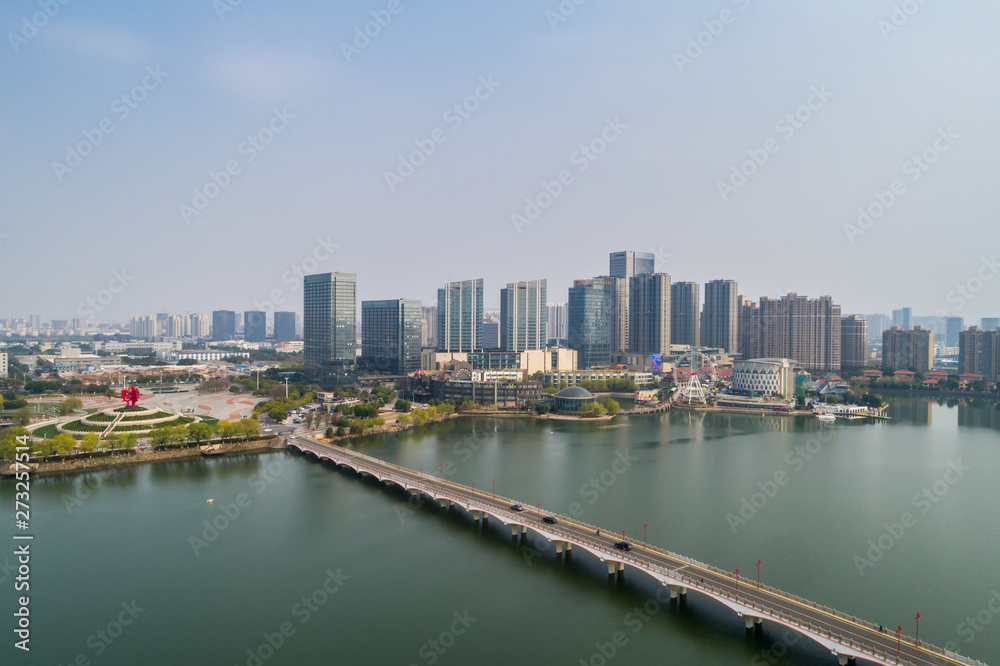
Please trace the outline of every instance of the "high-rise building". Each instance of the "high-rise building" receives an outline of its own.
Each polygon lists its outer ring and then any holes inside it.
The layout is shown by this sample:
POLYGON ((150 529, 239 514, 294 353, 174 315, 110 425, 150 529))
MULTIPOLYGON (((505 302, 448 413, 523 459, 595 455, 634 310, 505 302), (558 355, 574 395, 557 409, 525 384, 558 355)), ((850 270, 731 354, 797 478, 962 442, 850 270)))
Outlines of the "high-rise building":
POLYGON ((568 336, 568 311, 566 302, 559 304, 547 304, 547 334, 550 341, 554 341, 557 345, 562 340, 566 340, 568 336))
POLYGON ((868 341, 868 321, 857 314, 841 318, 841 368, 859 368, 866 366, 868 341))
POLYGON ((700 285, 695 282, 676 282, 671 285, 671 332, 670 339, 672 344, 679 344, 697 347, 701 345, 700 324, 700 285))
POLYGON ((165 333, 166 337, 179 338, 185 337, 188 333, 189 329, 188 325, 189 321, 188 317, 181 315, 168 315, 165 322, 165 333))
POLYGON ((508 284, 501 292, 500 331, 499 348, 505 351, 525 351, 546 349, 548 339, 547 280, 539 279, 508 284))
POLYGON ((986 317, 981 319, 980 328, 984 331, 992 331, 1000 327, 1000 318, 996 317, 986 317))
POLYGON ((422 324, 421 343, 422 347, 435 347, 438 324, 437 321, 437 306, 431 306, 429 307, 422 307, 422 324))
POLYGON ((7 378, 9 373, 8 360, 8 354, 5 352, 0 352, 0 378, 7 378))
POLYGON ((661 273, 643 273, 629 277, 629 318, 630 352, 641 354, 660 354, 669 355, 671 339, 671 279, 669 275, 661 273))
POLYGON ((484 317, 483 322, 483 349, 499 349, 501 337, 501 321, 493 315, 484 317))
POLYGON ((236 313, 233 311, 213 311, 212 316, 212 339, 215 341, 224 341, 233 340, 236 335, 236 313))
POLYGON ((295 312, 287 311, 274 312, 274 340, 284 342, 296 340, 297 338, 296 330, 297 316, 295 312))
POLYGON ((155 315, 151 314, 147 315, 134 315, 130 317, 130 335, 135 338, 141 338, 150 340, 157 335, 157 320, 155 315))
POLYGON ((420 336, 421 330, 422 308, 419 300, 398 299, 394 300, 366 301, 362 302, 361 324, 362 328, 362 351, 361 362, 368 368, 397 375, 405 375, 420 369, 421 361, 421 347, 420 336))
POLYGON ((1000 381, 1000 330, 995 329, 988 331, 972 326, 960 334, 959 351, 959 373, 983 375, 985 380, 995 382, 1000 381))
POLYGON ((44 314, 30 314, 28 317, 28 327, 33 328, 41 328, 44 317, 44 314))
POLYGON ((705 347, 723 349, 729 354, 736 354, 738 346, 738 315, 739 311, 738 288, 736 281, 732 280, 715 280, 705 283, 705 289, 704 324, 701 331, 701 345, 705 347))
POLYGON ((170 316, 169 313, 156 313, 156 322, 157 330, 156 335, 165 335, 167 328, 167 323, 170 316))
POLYGON ((920 372, 930 370, 933 366, 933 332, 918 326, 912 330, 905 330, 894 326, 883 333, 882 356, 882 365, 893 370, 912 370, 920 372))
POLYGON ((267 318, 265 311, 244 311, 244 340, 247 342, 263 342, 266 340, 267 318))
POLYGON ((594 367, 606 367, 612 364, 617 352, 617 335, 616 322, 618 315, 617 299, 622 278, 606 277, 600 277, 591 279, 577 280, 569 290, 568 301, 568 346, 578 352, 578 368, 583 369, 594 367))
POLYGON ((884 314, 872 314, 864 316, 868 324, 868 334, 870 342, 881 342, 882 338, 882 333, 892 325, 890 317, 884 314))
POLYGON ((809 372, 822 373, 839 370, 841 365, 841 310, 839 305, 834 304, 828 295, 813 299, 791 293, 780 298, 762 297, 760 301, 760 356, 764 358, 785 358, 792 359, 809 372))
POLYGON ((483 282, 481 278, 448 283, 438 291, 437 322, 437 350, 447 352, 460 352, 477 351, 483 349, 483 282))
POLYGON ((625 353, 631 348, 629 331, 630 321, 629 306, 630 302, 629 289, 630 285, 629 281, 633 276, 653 273, 655 269, 655 257, 652 253, 628 251, 610 253, 609 270, 609 277, 622 278, 618 285, 616 323, 616 353, 625 353))
POLYGON ((900 328, 904 330, 911 330, 913 326, 912 317, 912 308, 908 307, 903 308, 892 311, 892 325, 900 328))
POLYGON ((190 336, 196 338, 208 338, 210 335, 210 326, 209 317, 204 314, 191 314, 189 317, 189 328, 190 336))
POLYGON ((961 317, 953 317, 946 317, 946 331, 945 344, 949 347, 954 347, 959 345, 959 336, 964 327, 964 319, 961 317))
POLYGON ((304 276, 303 310, 304 372, 308 380, 318 382, 325 387, 341 385, 354 381, 356 374, 357 322, 356 304, 357 275, 350 273, 324 273, 304 276))
POLYGON ((738 323, 737 337, 738 335, 737 351, 742 359, 747 360, 760 358, 760 308, 759 304, 750 300, 744 296, 739 296, 738 323))

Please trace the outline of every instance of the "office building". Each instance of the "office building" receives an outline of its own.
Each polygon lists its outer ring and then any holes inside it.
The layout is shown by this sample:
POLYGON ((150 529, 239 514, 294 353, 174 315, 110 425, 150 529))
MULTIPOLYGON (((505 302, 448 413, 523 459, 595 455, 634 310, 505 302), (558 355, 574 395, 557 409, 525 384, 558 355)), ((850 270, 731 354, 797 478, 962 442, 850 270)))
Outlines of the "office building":
POLYGON ((905 307, 897 310, 893 310, 892 315, 892 320, 891 324, 905 330, 911 330, 913 326, 912 315, 912 308, 909 307, 905 307))
POLYGON ((362 327, 362 352, 361 361, 367 369, 398 375, 405 375, 420 369, 421 359, 421 348, 420 337, 421 331, 422 307, 419 300, 398 299, 394 300, 364 301, 362 305, 361 323, 362 327))
POLYGON ((794 360, 804 369, 813 373, 821 374, 841 370, 841 310, 828 295, 815 299, 791 293, 780 298, 762 297, 760 301, 760 356, 766 358, 786 358, 794 360))
POLYGON ((207 339, 210 335, 210 321, 208 316, 204 314, 191 314, 189 317, 189 336, 196 338, 207 339))
POLYGON ((633 276, 653 273, 655 266, 655 256, 651 253, 628 251, 610 253, 609 270, 609 277, 622 278, 618 285, 616 323, 616 354, 624 353, 631 349, 629 328, 631 319, 629 311, 630 299, 629 292, 630 280, 633 276))
POLYGON ((866 366, 867 356, 868 336, 867 321, 858 314, 841 318, 841 368, 845 369, 852 368, 860 368, 866 366))
POLYGON ((883 333, 882 358, 882 365, 893 370, 912 370, 916 372, 923 372, 929 370, 933 367, 933 332, 918 326, 912 330, 904 330, 895 325, 883 333))
POLYGON ((881 342, 883 332, 889 328, 892 324, 889 316, 884 314, 873 314, 864 316, 868 324, 868 334, 870 342, 881 342))
POLYGON ((960 374, 975 374, 982 375, 986 381, 1000 382, 1000 330, 995 329, 988 331, 973 326, 960 334, 959 351, 959 366, 958 370, 960 374))
POLYGON ((212 316, 212 337, 213 341, 227 341, 235 339, 236 333, 236 313, 233 311, 213 311, 212 316))
POLYGON ((296 312, 282 311, 273 313, 274 323, 273 336, 274 340, 284 342, 297 340, 297 334, 296 330, 297 322, 297 317, 296 312))
POLYGON ((155 315, 150 314, 148 315, 134 315, 130 317, 130 335, 135 338, 151 339, 157 335, 157 320, 155 315))
POLYGON ((608 277, 599 277, 574 281, 574 285, 570 288, 567 306, 568 310, 568 346, 578 352, 578 367, 582 369, 609 366, 614 362, 617 351, 619 330, 618 301, 622 278, 608 277))
POLYGON ((488 316, 483 319, 483 349, 499 349, 501 336, 501 324, 499 319, 494 316, 488 316))
POLYGON ((964 327, 964 319, 961 317, 947 317, 945 325, 946 329, 945 344, 949 347, 955 347, 959 345, 959 336, 964 327))
POLYGON ((644 273, 629 277, 629 318, 630 352, 645 355, 658 354, 669 355, 671 340, 671 279, 669 275, 661 273, 644 273))
POLYGON ((441 351, 475 351, 483 349, 483 280, 480 278, 445 284, 444 288, 438 290, 437 321, 437 349, 441 351))
POLYGON ((700 324, 700 287, 698 283, 692 282, 674 282, 671 287, 671 332, 670 336, 671 344, 681 344, 696 347, 701 345, 700 324))
POLYGON ((156 313, 156 335, 165 335, 167 328, 167 323, 170 316, 168 313, 156 313))
POLYGON ((988 317, 984 318, 981 318, 980 328, 984 331, 992 331, 1000 327, 1000 318, 994 317, 988 317))
POLYGON ((547 280, 539 279, 508 284, 501 292, 500 330, 499 348, 505 351, 521 351, 545 349, 548 343, 547 280))
POLYGON ((706 347, 724 350, 728 354, 736 354, 738 347, 738 320, 739 306, 738 287, 735 280, 715 280, 706 283, 703 316, 704 323, 701 332, 701 344, 706 347))
POLYGON ((304 373, 309 381, 318 382, 325 388, 350 383, 356 379, 357 318, 356 307, 357 276, 350 273, 325 273, 305 276, 303 300, 303 329, 304 373))
POLYGON ((262 342, 266 340, 267 320, 266 311, 244 311, 244 340, 247 342, 262 342))
POLYGON ((750 300, 744 296, 739 296, 737 338, 737 351, 742 359, 754 359, 760 357, 760 308, 759 304, 750 300))

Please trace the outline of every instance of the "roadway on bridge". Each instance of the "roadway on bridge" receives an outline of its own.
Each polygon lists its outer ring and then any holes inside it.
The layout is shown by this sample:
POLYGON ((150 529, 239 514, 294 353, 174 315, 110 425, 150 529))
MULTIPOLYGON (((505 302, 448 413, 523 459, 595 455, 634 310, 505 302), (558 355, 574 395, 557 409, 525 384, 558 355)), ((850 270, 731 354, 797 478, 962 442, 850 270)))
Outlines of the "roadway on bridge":
MULTIPOLYGON (((802 624, 807 623, 855 642, 855 648, 881 652, 896 662, 897 640, 894 628, 885 627, 885 633, 837 616, 821 608, 816 608, 772 589, 758 589, 755 581, 740 577, 738 583, 734 575, 721 573, 658 549, 628 540, 632 547, 627 556, 644 559, 650 564, 666 570, 693 576, 698 582, 688 585, 689 589, 711 594, 711 588, 721 588, 737 596, 738 603, 763 605, 792 617, 802 624), (706 589, 699 590, 703 580, 706 589)), ((355 451, 306 437, 295 436, 288 438, 301 446, 320 452, 325 451, 352 459, 356 464, 404 479, 433 495, 446 495, 467 503, 472 501, 485 508, 509 512, 513 503, 506 498, 494 498, 491 493, 380 461, 355 451)), ((567 517, 539 510, 534 506, 524 504, 525 510, 517 515, 517 520, 541 532, 554 533, 553 527, 569 533, 566 538, 605 551, 610 559, 624 554, 613 545, 621 540, 621 534, 601 529, 599 536, 593 527, 567 517), (558 523, 553 526, 540 520, 547 515, 555 517, 558 523)), ((903 662, 919 665, 955 664, 962 666, 969 663, 933 653, 904 641, 900 649, 903 662)))

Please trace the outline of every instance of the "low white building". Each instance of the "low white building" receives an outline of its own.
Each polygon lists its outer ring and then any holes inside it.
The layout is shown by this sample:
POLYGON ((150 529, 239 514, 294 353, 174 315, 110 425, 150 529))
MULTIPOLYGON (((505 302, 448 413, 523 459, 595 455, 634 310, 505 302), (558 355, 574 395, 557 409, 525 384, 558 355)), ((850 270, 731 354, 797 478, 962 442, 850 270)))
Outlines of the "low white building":
POLYGON ((5 352, 0 352, 0 378, 8 378, 8 354, 5 352))
POLYGON ((796 362, 790 359, 769 358, 765 359, 740 360, 735 361, 731 378, 731 385, 734 390, 746 391, 752 395, 767 396, 779 396, 787 399, 793 397, 795 392, 795 370, 796 362))
POLYGON ((249 358, 249 353, 245 352, 231 352, 212 350, 184 350, 180 351, 169 351, 157 352, 157 358, 164 361, 176 363, 181 360, 192 359, 199 362, 214 361, 220 361, 227 357, 232 357, 249 358))

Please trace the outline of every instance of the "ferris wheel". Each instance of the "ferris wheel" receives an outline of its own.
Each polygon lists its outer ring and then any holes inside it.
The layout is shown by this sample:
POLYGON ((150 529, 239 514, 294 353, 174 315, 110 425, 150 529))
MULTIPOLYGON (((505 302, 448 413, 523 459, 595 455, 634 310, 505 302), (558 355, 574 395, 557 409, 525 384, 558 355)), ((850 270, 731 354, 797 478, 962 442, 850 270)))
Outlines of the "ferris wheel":
POLYGON ((707 404, 707 397, 718 379, 717 365, 711 357, 698 351, 690 351, 678 359, 674 366, 673 372, 674 384, 678 387, 677 394, 677 401, 689 404, 707 404))

